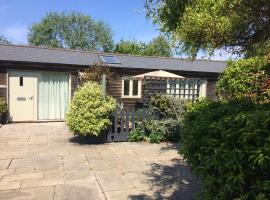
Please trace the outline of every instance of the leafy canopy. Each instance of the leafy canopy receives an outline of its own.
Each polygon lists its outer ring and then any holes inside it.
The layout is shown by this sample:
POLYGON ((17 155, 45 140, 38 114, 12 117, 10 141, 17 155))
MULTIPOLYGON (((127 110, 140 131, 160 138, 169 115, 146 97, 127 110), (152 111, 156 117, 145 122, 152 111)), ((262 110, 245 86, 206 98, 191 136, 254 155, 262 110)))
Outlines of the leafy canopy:
POLYGON ((172 54, 172 50, 169 41, 163 36, 159 36, 150 41, 147 45, 146 43, 134 40, 132 41, 126 41, 122 40, 118 43, 116 45, 114 52, 116 53, 129 54, 134 55, 153 56, 161 56, 170 57, 172 54))
POLYGON ((212 53, 214 49, 226 48, 226 49, 238 54, 245 54, 246 56, 259 55, 264 55, 270 51, 270 0, 145 0, 145 6, 147 10, 147 16, 151 18, 153 22, 159 24, 162 31, 171 34, 174 41, 180 48, 183 52, 195 57, 199 50, 203 50, 212 53))
POLYGON ((68 14, 63 12, 63 13, 50 12, 38 23, 33 24, 29 31, 28 40, 30 44, 35 45, 40 45, 49 47, 74 49, 83 50, 94 50, 103 51, 107 52, 112 50, 114 45, 113 44, 112 33, 111 29, 108 25, 101 21, 97 21, 93 20, 90 16, 74 12, 68 14))

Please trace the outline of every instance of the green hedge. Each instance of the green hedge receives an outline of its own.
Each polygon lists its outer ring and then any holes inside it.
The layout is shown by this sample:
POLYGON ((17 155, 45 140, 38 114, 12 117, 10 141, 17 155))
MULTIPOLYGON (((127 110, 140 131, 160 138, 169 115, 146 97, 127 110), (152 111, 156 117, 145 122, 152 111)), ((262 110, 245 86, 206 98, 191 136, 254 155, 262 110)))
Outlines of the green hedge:
POLYGON ((74 133, 76 135, 93 135, 97 136, 103 132, 111 123, 109 117, 111 113, 112 113, 116 106, 116 101, 112 97, 108 96, 104 99, 104 98, 101 86, 93 82, 89 82, 85 84, 75 92, 73 99, 70 104, 70 107, 65 119, 68 126, 74 133))
POLYGON ((203 199, 210 200, 214 199, 243 200, 263 200, 270 199, 270 109, 269 105, 257 105, 247 102, 234 101, 226 102, 214 102, 204 100, 191 105, 184 116, 183 127, 181 135, 182 146, 180 151, 196 175, 200 177, 203 183, 204 192, 203 193, 203 199))

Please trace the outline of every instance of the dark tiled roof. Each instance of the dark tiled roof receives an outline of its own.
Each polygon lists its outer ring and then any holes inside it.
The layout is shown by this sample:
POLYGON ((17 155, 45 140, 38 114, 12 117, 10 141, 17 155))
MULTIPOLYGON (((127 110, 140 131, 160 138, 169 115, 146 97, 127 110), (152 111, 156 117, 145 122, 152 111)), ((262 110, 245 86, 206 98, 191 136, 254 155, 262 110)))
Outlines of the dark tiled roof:
POLYGON ((116 54, 94 52, 74 50, 48 48, 28 46, 16 45, 0 45, 0 61, 32 62, 37 63, 65 64, 69 65, 84 66, 88 66, 97 63, 102 62, 98 55, 113 55, 122 63, 118 64, 106 64, 111 67, 130 68, 151 69, 174 70, 185 71, 208 72, 219 73, 223 72, 226 66, 226 62, 221 61, 201 60, 190 61, 186 59, 170 58, 163 57, 139 56, 116 54))

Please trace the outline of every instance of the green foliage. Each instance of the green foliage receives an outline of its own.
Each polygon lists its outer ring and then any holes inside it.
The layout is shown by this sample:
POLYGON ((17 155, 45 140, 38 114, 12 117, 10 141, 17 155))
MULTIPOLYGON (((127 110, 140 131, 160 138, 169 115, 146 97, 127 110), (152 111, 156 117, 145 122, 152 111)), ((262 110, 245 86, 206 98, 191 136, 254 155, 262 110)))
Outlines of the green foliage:
POLYGON ((74 12, 68 14, 63 12, 63 13, 50 12, 38 23, 33 24, 29 30, 28 41, 31 45, 40 45, 49 47, 66 48, 70 49, 87 50, 94 50, 103 51, 107 52, 112 50, 113 48, 112 32, 109 26, 103 22, 99 21, 95 21, 89 16, 74 12))
POLYGON ((7 105, 6 101, 2 98, 0 98, 0 116, 7 111, 7 105))
POLYGON ((144 131, 140 128, 136 128, 136 129, 130 132, 128 136, 128 141, 133 142, 137 142, 145 140, 144 131))
POLYGON ((10 44, 11 43, 7 38, 0 34, 0 44, 10 44))
POLYGON ((150 41, 146 47, 145 51, 145 55, 150 56, 160 56, 171 57, 172 55, 172 49, 170 44, 168 40, 163 36, 159 36, 150 41))
POLYGON ((85 83, 89 81, 92 81, 97 83, 101 83, 102 79, 102 75, 106 75, 106 80, 111 80, 114 76, 115 78, 115 73, 108 67, 101 64, 95 63, 94 65, 84 70, 80 78, 81 83, 85 83))
POLYGON ((157 94, 159 95, 152 96, 150 102, 150 108, 153 112, 158 113, 158 115, 162 118, 171 118, 176 119, 182 116, 183 112, 185 111, 185 107, 186 101, 170 96, 163 94, 157 94))
POLYGON ((181 126, 181 121, 185 108, 185 101, 181 100, 178 98, 168 96, 163 94, 160 94, 152 97, 150 102, 149 109, 143 109, 144 113, 148 113, 147 115, 148 117, 142 122, 138 123, 138 126, 135 131, 131 135, 129 141, 140 141, 144 140, 153 143, 158 143, 164 141, 178 142, 180 140, 181 126))
POLYGON ((128 54, 133 55, 152 56, 162 56, 169 57, 173 54, 172 53, 171 47, 167 39, 163 36, 158 36, 151 41, 147 44, 143 42, 136 41, 136 40, 131 41, 127 41, 121 40, 118 44, 117 42, 116 47, 114 51, 115 53, 128 54))
POLYGON ((135 130, 128 134, 128 140, 131 142, 148 141, 151 143, 159 143, 165 141, 175 142, 179 142, 180 138, 180 128, 181 128, 179 120, 169 119, 156 120, 152 119, 148 119, 143 122, 138 123, 138 125, 135 130), (141 125, 144 124, 144 126, 141 125))
POLYGON ((204 188, 203 195, 203 199, 207 200, 218 199, 243 199, 247 200, 270 199, 270 137, 270 105, 256 105, 249 102, 238 101, 220 102, 209 101, 203 100, 192 105, 184 115, 183 127, 181 135, 181 152, 186 160, 193 170, 195 174, 201 178, 204 188))
POLYGON ((114 52, 117 53, 125 54, 136 55, 144 55, 145 47, 146 49, 146 44, 142 42, 139 42, 135 40, 131 41, 127 41, 121 40, 121 41, 117 43, 114 52))
POLYGON ((255 103, 270 103, 270 65, 266 59, 262 57, 253 57, 255 58, 244 59, 234 62, 230 61, 227 67, 222 75, 221 75, 217 84, 217 91, 223 98, 228 99, 243 99, 247 98, 251 100, 255 103))
POLYGON ((158 143, 164 141, 178 142, 180 139, 180 135, 181 129, 180 122, 179 120, 168 118, 170 119, 154 120, 147 120, 145 123, 145 135, 148 140, 153 143, 158 143))
POLYGON ((269 13, 270 4, 270 0, 244 0, 214 0, 176 0, 172 1, 168 0, 145 0, 145 5, 147 12, 147 16, 152 19, 154 23, 158 24, 163 32, 171 34, 174 41, 179 45, 183 52, 195 57, 199 50, 204 50, 212 54, 214 49, 227 48, 235 53, 244 53, 248 56, 255 55, 264 55, 270 51, 270 31, 269 27, 270 19, 270 11, 269 13))
POLYGON ((116 101, 112 97, 108 96, 104 98, 101 86, 96 83, 92 82, 88 82, 78 89, 75 93, 72 101, 71 101, 69 110, 66 116, 66 122, 69 128, 73 131, 75 135, 93 135, 97 136, 108 127, 111 123, 109 117, 111 113, 112 113, 116 106, 116 101))

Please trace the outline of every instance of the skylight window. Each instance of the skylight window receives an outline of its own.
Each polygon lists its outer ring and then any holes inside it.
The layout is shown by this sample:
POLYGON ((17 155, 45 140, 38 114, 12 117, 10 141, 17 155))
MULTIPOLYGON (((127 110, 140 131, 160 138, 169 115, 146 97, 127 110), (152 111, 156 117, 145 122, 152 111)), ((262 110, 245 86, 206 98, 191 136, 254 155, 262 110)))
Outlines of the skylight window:
POLYGON ((121 63, 115 56, 107 55, 109 56, 105 55, 101 55, 99 56, 104 63, 113 64, 120 64, 121 63))

